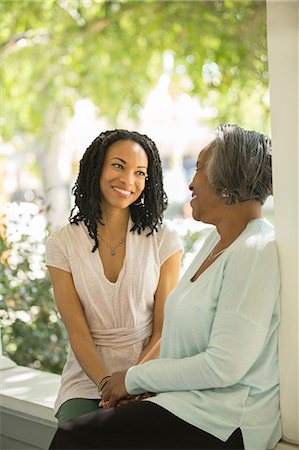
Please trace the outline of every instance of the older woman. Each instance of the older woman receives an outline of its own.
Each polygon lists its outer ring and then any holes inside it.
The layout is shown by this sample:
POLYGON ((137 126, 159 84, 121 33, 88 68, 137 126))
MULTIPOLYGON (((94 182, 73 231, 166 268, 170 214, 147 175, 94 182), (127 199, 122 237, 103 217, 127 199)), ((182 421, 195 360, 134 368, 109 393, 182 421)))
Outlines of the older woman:
POLYGON ((192 196, 191 204, 195 220, 215 225, 204 244, 177 286, 169 295, 166 304, 160 358, 113 374, 102 387, 102 399, 106 408, 65 424, 59 429, 50 448, 97 449, 119 448, 176 449, 233 449, 262 450, 273 448, 281 436, 279 401, 277 334, 279 319, 279 269, 272 225, 262 217, 262 205, 272 190, 271 157, 271 143, 268 138, 256 132, 245 130, 235 125, 220 125, 216 131, 216 138, 199 153, 195 175, 190 185, 192 196), (115 408, 127 394, 141 394, 147 392, 157 394, 141 402, 134 402, 115 408))

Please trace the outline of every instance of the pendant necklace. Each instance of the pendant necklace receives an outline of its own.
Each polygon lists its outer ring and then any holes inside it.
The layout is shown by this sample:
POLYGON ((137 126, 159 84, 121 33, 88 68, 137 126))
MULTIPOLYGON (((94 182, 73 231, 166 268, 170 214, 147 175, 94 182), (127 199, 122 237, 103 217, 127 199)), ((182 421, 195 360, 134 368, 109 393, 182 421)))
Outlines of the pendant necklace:
POLYGON ((126 234, 123 238, 124 239, 119 240, 117 245, 113 246, 112 246, 106 242, 106 241, 102 236, 101 234, 97 233, 98 237, 103 240, 104 243, 109 247, 111 252, 111 256, 115 256, 116 252, 115 253, 116 248, 120 246, 120 245, 124 243, 125 238, 126 234))
POLYGON ((214 253, 217 248, 219 247, 220 243, 220 241, 219 241, 215 248, 212 250, 208 256, 208 260, 212 260, 214 259, 221 254, 227 249, 227 247, 220 251, 216 253, 214 253))

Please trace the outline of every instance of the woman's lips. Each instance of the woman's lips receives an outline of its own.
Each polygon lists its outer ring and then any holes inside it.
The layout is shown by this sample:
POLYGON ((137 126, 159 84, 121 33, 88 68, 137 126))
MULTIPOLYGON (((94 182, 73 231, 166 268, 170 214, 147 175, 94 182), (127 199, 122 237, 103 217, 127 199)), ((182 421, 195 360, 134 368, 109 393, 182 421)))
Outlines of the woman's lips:
POLYGON ((132 192, 125 189, 119 188, 115 186, 112 187, 113 189, 119 197, 124 198, 130 198, 130 197, 132 194, 132 192))
POLYGON ((191 204, 193 200, 197 199, 197 194, 192 194, 192 197, 190 202, 191 204))

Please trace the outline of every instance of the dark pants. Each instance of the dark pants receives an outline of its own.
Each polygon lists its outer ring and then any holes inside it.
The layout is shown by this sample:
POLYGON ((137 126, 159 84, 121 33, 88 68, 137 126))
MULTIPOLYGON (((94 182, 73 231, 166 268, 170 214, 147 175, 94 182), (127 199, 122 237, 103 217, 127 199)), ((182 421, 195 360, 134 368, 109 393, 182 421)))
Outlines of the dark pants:
POLYGON ((244 450, 240 428, 236 430, 225 443, 220 440, 180 419, 160 406, 148 401, 141 401, 106 410, 100 409, 98 411, 89 413, 61 425, 57 431, 50 446, 50 450, 58 449, 62 450, 66 449, 79 450, 96 449, 100 450, 113 449, 198 449, 204 450, 209 449, 217 450, 226 449, 244 450))

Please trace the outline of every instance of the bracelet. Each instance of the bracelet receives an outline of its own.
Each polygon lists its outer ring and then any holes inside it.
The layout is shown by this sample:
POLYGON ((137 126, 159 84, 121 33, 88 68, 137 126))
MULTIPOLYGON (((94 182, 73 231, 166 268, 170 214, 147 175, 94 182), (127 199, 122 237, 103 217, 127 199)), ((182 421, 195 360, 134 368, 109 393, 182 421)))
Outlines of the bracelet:
POLYGON ((110 377, 110 375, 103 377, 98 384, 97 387, 98 392, 101 397, 102 394, 102 390, 105 385, 108 381, 108 380, 110 377))

